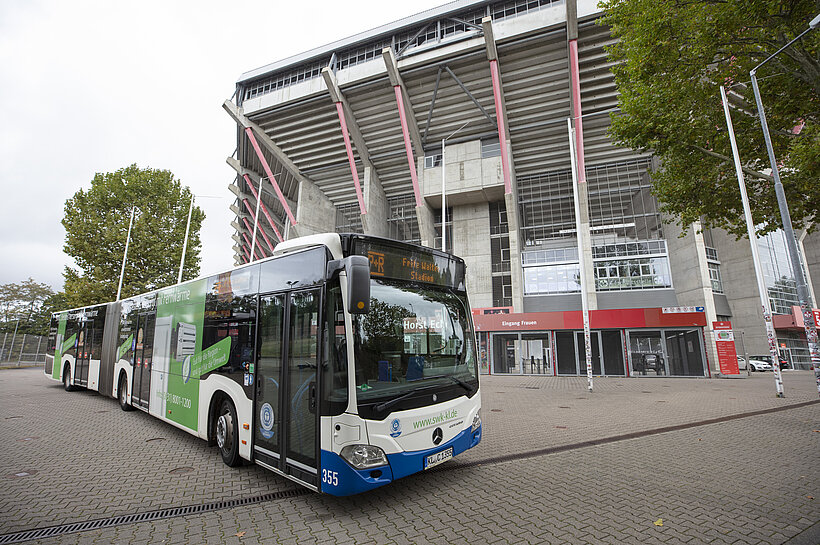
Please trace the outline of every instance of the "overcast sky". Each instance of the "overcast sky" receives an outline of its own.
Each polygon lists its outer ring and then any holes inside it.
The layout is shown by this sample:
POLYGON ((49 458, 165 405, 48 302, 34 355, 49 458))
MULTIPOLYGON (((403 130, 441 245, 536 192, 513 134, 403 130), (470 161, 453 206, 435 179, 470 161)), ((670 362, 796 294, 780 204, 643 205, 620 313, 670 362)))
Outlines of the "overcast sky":
POLYGON ((141 167, 167 169, 199 195, 216 195, 222 198, 198 200, 207 215, 202 231, 202 274, 214 273, 233 266, 229 204, 234 200, 227 187, 235 175, 225 162, 236 146, 235 125, 220 105, 233 94, 238 76, 246 71, 445 3, 441 0, 417 0, 411 3, 383 1, 203 1, 55 1, 0 1, 0 278, 0 283, 17 282, 31 277, 58 290, 63 287, 62 269, 72 261, 62 252, 65 235, 61 222, 65 201, 81 188, 88 188, 95 173, 113 171, 136 162, 141 167))

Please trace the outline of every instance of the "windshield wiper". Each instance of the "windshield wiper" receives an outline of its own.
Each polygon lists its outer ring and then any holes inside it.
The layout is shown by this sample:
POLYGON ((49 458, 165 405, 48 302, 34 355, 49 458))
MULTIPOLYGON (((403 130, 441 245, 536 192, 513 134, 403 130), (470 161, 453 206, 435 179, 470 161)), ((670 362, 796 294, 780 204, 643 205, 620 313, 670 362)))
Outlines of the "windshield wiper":
POLYGON ((471 393, 474 391, 474 387, 470 384, 454 375, 435 375, 437 376, 424 377, 424 379, 449 378, 464 388, 471 393))
POLYGON ((412 390, 385 402, 378 404, 373 408, 378 412, 382 412, 387 409, 391 407, 400 401, 409 397, 417 393, 417 390, 412 390))
MULTIPOLYGON (((374 410, 378 412, 382 412, 398 403, 398 402, 418 393, 418 389, 410 391, 384 402, 374 406, 374 410)), ((424 380, 442 378, 449 378, 464 388, 471 394, 474 390, 474 386, 453 375, 438 375, 434 376, 424 377, 424 380)), ((428 389, 433 385, 425 385, 419 389, 428 389)))

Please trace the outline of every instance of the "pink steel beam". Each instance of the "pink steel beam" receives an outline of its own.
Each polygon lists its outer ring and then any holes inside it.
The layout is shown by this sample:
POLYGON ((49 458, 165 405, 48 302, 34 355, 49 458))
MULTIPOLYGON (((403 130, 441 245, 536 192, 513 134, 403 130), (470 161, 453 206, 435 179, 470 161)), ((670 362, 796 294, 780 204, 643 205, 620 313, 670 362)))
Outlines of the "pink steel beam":
MULTIPOLYGON (((265 253, 263 248, 259 247, 253 247, 253 245, 252 244, 252 249, 254 254, 258 256, 258 253, 262 253, 262 257, 266 257, 265 253)), ((241 218, 245 226, 248 230, 249 232, 253 232, 253 228, 245 218, 241 218)))
POLYGON ((246 259, 245 255, 241 255, 241 257, 245 264, 249 263, 248 262, 247 257, 246 259))
POLYGON ((350 169, 354 179, 354 183, 361 214, 367 214, 365 207, 358 172, 356 167, 351 146, 342 103, 340 102, 335 102, 336 106, 348 158, 350 169))
POLYGON ((252 129, 249 126, 245 131, 267 175, 270 182, 274 188, 278 198, 283 206, 292 225, 296 225, 296 220, 272 172, 268 163, 265 158, 253 133, 252 129))
MULTIPOLYGON (((243 232, 242 235, 243 238, 247 244, 248 248, 249 247, 251 246, 251 242, 248 237, 246 233, 243 232)), ((254 251, 254 255, 257 259, 261 259, 261 258, 255 248, 254 251)), ((245 222, 246 224, 246 228, 247 226, 247 222, 245 222)))
POLYGON ((506 139, 506 130, 502 106, 500 80, 498 69, 497 60, 493 59, 490 63, 492 83, 496 114, 498 132, 501 151, 502 167, 505 189, 505 194, 511 194, 511 179, 506 139))
MULTIPOLYGON (((263 202, 259 202, 260 206, 263 212, 274 231, 280 243, 284 240, 281 234, 276 225, 271 217, 269 212, 263 202)), ((243 175, 243 176, 252 193, 254 197, 257 201, 260 197, 253 185, 248 175, 247 174, 243 175)))
POLYGON ((250 252, 249 254, 248 248, 246 244, 245 245, 244 243, 242 248, 245 253, 245 255, 243 255, 243 259, 244 258, 246 263, 250 262, 251 261, 250 256, 250 252))
POLYGON ((416 202, 416 206, 422 206, 422 202, 417 175, 416 167, 413 155, 412 149, 402 96, 401 85, 395 85, 394 89, 399 112, 407 158, 409 164, 414 193, 416 202))
MULTIPOLYGON (((261 226, 258 230, 261 234, 266 243, 267 244, 271 254, 271 256, 274 250, 274 245, 270 241, 261 226)), ((243 203, 248 210, 251 215, 255 214, 255 210, 251 206, 247 199, 243 199, 243 203)))
POLYGON ((583 141, 582 117, 580 89, 579 68, 577 39, 569 41, 570 56, 571 90, 574 117, 574 121, 576 144, 576 159, 578 174, 578 183, 586 183, 583 141))

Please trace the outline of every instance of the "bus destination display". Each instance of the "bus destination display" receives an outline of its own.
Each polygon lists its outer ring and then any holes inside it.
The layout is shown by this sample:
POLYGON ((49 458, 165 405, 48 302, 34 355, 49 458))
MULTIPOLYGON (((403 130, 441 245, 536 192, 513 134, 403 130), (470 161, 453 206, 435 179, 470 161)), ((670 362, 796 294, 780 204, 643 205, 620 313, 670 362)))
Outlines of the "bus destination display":
POLYGON ((463 281, 463 264, 451 258, 430 253, 402 250, 380 243, 357 240, 355 253, 368 257, 370 264, 370 272, 373 277, 381 277, 448 286, 457 288, 463 281))

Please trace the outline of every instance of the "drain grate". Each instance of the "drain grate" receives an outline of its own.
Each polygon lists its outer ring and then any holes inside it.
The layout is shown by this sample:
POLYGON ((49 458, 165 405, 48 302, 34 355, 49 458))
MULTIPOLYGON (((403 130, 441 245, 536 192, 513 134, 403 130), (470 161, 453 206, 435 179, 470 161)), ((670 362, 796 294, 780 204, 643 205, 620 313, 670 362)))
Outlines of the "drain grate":
POLYGON ((143 513, 124 515, 103 519, 68 524, 8 534, 0 535, 0 545, 15 543, 37 539, 41 539, 92 530, 108 528, 117 526, 205 513, 235 507, 291 498, 312 493, 309 489, 290 489, 288 490, 250 497, 204 504, 165 509, 143 513))

